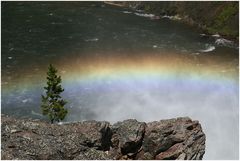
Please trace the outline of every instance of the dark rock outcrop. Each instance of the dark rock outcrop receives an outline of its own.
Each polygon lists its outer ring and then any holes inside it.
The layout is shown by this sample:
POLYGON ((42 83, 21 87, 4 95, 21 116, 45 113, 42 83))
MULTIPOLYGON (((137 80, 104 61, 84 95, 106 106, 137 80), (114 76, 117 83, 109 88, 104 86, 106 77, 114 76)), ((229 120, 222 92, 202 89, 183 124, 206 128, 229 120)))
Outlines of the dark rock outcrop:
POLYGON ((202 159, 205 151, 205 135, 202 131, 201 126, 197 121, 193 121, 188 118, 181 118, 158 121, 148 123, 140 122, 132 119, 121 122, 118 122, 111 126, 108 122, 100 121, 89 121, 64 124, 63 125, 53 124, 37 120, 25 119, 17 119, 3 115, 1 116, 2 136, 1 153, 2 159, 53 159, 75 159, 79 160, 84 159, 159 159, 202 159))
POLYGON ((112 133, 113 133, 111 141, 112 141, 112 147, 113 147, 112 151, 112 155, 113 159, 120 159, 129 158, 133 159, 134 157, 138 152, 142 145, 142 143, 144 136, 146 125, 146 123, 142 122, 138 122, 137 120, 133 120, 129 119, 131 120, 126 120, 122 122, 118 122, 112 126, 112 133))

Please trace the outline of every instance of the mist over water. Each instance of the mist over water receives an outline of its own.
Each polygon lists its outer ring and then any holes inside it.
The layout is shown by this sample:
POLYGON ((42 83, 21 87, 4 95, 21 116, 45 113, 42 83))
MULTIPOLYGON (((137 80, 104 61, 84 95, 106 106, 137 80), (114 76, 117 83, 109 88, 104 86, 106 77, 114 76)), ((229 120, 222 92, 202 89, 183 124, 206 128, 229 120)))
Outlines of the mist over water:
POLYGON ((127 93, 117 94, 110 96, 103 95, 97 104, 99 105, 92 110, 96 113, 99 120, 109 120, 113 122, 129 118, 135 118, 141 121, 151 121, 176 117, 188 116, 201 122, 203 129, 207 136, 207 149, 212 149, 219 152, 213 153, 210 151, 206 151, 205 158, 211 159, 218 158, 225 158, 227 156, 238 156, 238 152, 233 149, 238 149, 237 141, 238 143, 238 113, 233 112, 238 108, 238 97, 229 98, 229 95, 233 96, 237 94, 237 91, 227 90, 218 86, 216 89, 210 92, 207 90, 198 90, 194 92, 182 91, 178 89, 180 91, 172 90, 166 91, 166 89, 156 89, 159 90, 163 90, 166 92, 157 92, 153 90, 140 92, 136 94, 127 93), (223 145, 224 143, 225 147, 217 146, 215 145, 223 145), (226 147, 228 147, 228 152, 226 152, 226 147))
POLYGON ((166 19, 152 20, 148 17, 142 17, 144 14, 104 5, 100 3, 71 3, 31 2, 11 2, 2 4, 2 82, 1 113, 22 117, 45 119, 40 112, 41 94, 45 93, 42 86, 45 86, 47 66, 52 63, 56 66, 63 80, 62 84, 65 90, 62 96, 68 100, 67 106, 69 113, 65 121, 100 120, 105 120, 113 123, 131 118, 146 122, 188 116, 194 120, 199 120, 206 135, 206 152, 203 159, 238 159, 239 127, 239 120, 238 46, 230 41, 212 36, 202 36, 200 32, 179 22, 166 19))
MULTIPOLYGON (((238 109, 238 85, 232 82, 218 82, 213 80, 209 80, 203 83, 203 80, 195 81, 190 78, 185 78, 187 79, 169 80, 165 82, 160 80, 154 81, 143 81, 139 80, 121 81, 112 82, 112 85, 105 82, 107 84, 103 88, 89 85, 86 89, 75 88, 76 92, 79 90, 84 90, 86 97, 79 97, 78 104, 80 115, 74 114, 69 116, 67 121, 78 120, 80 116, 85 120, 92 119, 103 120, 107 120, 112 123, 129 118, 134 118, 140 121, 144 121, 148 122, 163 119, 167 119, 177 117, 188 116, 195 120, 199 120, 207 137, 206 144, 206 153, 204 157, 206 159, 233 159, 238 157, 238 120, 239 116, 238 109)), ((70 92, 74 92, 73 88, 70 92)))

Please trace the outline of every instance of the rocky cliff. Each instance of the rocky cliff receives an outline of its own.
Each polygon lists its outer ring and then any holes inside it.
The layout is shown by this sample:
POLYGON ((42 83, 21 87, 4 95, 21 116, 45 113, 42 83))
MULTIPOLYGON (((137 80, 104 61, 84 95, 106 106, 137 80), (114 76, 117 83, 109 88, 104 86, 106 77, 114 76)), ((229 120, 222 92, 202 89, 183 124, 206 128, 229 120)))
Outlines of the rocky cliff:
POLYGON ((221 35, 229 38, 238 39, 239 35, 239 1, 221 1, 223 2, 217 1, 176 1, 159 1, 161 2, 153 1, 134 1, 130 2, 124 1, 126 2, 112 2, 112 4, 115 3, 119 6, 124 6, 136 10, 142 10, 146 13, 152 13, 159 16, 163 16, 165 15, 172 16, 176 16, 186 23, 197 26, 200 29, 211 34, 215 34, 217 33, 221 35))
POLYGON ((88 121, 63 124, 51 124, 39 120, 23 119, 17 119, 3 115, 2 114, 1 119, 2 144, 1 145, 1 159, 46 159, 68 159, 66 160, 75 159, 79 160, 84 159, 143 159, 202 159, 205 151, 205 135, 202 130, 201 126, 198 121, 193 121, 188 117, 157 121, 148 123, 140 122, 133 119, 127 120, 110 125, 110 123, 103 121, 88 121))

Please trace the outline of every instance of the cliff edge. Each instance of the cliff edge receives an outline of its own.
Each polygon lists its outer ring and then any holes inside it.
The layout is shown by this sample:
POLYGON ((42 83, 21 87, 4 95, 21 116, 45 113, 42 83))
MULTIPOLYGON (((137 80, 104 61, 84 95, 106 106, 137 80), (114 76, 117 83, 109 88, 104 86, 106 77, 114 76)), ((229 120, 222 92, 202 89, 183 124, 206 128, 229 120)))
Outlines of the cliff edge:
POLYGON ((28 160, 32 159, 45 160, 52 159, 50 160, 60 159, 69 160, 74 159, 78 160, 85 159, 97 160, 104 159, 160 159, 188 159, 202 159, 205 152, 205 135, 202 130, 201 126, 198 121, 193 121, 187 117, 150 122, 151 123, 139 122, 137 120, 131 119, 116 123, 111 126, 109 122, 101 121, 89 121, 70 123, 60 125, 58 124, 50 124, 44 121, 28 119, 18 119, 4 115, 1 115, 1 130, 2 134, 1 155, 2 159, 24 159, 28 160))

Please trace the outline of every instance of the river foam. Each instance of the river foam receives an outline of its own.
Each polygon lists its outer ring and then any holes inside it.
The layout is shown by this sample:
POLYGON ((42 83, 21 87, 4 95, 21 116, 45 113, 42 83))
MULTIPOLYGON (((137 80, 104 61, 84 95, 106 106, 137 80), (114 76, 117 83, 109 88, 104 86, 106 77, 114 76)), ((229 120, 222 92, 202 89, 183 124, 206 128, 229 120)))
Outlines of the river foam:
POLYGON ((234 47, 236 47, 236 46, 233 41, 228 40, 223 38, 220 38, 216 39, 215 43, 220 46, 234 47))
POLYGON ((206 49, 198 50, 201 52, 210 52, 214 50, 215 50, 215 46, 213 46, 208 44, 204 45, 206 46, 206 49))

